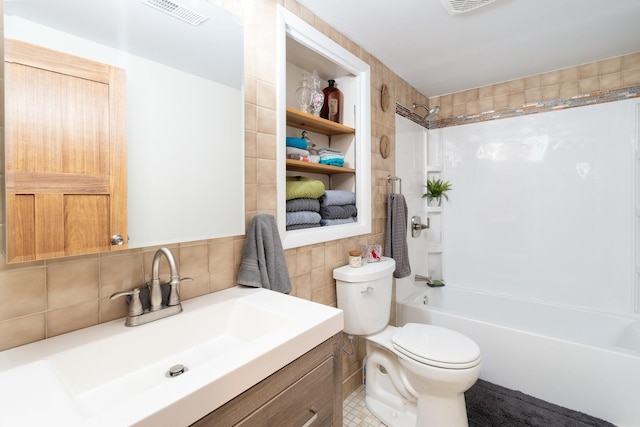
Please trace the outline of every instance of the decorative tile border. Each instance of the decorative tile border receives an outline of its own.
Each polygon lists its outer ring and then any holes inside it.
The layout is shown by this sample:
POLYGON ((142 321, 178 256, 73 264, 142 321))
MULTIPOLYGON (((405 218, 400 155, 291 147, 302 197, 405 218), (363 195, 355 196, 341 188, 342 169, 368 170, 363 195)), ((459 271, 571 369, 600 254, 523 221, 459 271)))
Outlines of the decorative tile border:
POLYGON ((406 107, 396 103, 396 114, 404 117, 428 129, 433 129, 499 119, 546 112, 564 109, 624 100, 634 98, 640 98, 640 85, 620 89, 604 91, 600 91, 582 95, 573 96, 569 98, 561 98, 527 104, 517 108, 505 108, 484 112, 479 114, 460 116, 424 122, 423 117, 406 107))

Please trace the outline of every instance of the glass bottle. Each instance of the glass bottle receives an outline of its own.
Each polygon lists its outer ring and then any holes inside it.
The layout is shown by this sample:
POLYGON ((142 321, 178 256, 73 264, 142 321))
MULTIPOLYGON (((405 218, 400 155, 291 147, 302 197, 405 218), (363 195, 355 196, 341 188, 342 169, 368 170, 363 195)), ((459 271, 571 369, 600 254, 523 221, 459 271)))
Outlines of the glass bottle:
POLYGON ((314 69, 311 79, 311 85, 312 91, 310 112, 315 116, 319 116, 322 108, 324 104, 324 95, 320 87, 321 81, 317 73, 314 69))
POLYGON ((324 103, 320 115, 321 117, 338 123, 342 123, 342 115, 343 93, 335 86, 335 80, 328 80, 329 86, 323 90, 324 94, 324 103))
POLYGON ((310 113, 310 109, 312 97, 312 89, 310 83, 306 74, 302 74, 298 89, 296 91, 296 95, 298 100, 300 112, 310 113))

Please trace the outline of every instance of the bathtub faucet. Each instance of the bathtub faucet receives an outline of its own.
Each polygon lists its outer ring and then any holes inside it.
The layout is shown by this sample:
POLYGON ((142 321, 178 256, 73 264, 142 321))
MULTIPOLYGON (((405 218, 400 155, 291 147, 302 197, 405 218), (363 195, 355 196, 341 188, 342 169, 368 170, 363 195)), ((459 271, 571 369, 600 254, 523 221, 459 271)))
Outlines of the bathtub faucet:
POLYGON ((414 279, 416 282, 421 281, 425 281, 427 285, 433 285, 433 281, 431 277, 429 276, 424 276, 416 274, 414 278, 414 279))
POLYGON ((414 280, 417 281, 425 281, 428 286, 433 288, 434 287, 440 287, 444 286, 444 282, 440 280, 434 280, 429 276, 423 276, 416 274, 414 280))

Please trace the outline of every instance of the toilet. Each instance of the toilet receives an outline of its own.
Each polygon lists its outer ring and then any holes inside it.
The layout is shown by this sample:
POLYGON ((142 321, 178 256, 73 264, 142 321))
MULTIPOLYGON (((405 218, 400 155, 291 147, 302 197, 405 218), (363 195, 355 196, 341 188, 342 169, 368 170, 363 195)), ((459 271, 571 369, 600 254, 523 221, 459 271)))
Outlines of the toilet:
POLYGON ((349 335, 361 336, 366 339, 365 379, 366 405, 377 418, 390 427, 468 427, 464 394, 477 380, 480 374, 481 360, 479 347, 473 340, 455 331, 431 325, 410 323, 402 327, 387 326, 391 308, 394 259, 383 257, 377 263, 365 263, 359 268, 344 266, 333 270, 337 288, 337 306, 344 311, 344 332, 349 335))

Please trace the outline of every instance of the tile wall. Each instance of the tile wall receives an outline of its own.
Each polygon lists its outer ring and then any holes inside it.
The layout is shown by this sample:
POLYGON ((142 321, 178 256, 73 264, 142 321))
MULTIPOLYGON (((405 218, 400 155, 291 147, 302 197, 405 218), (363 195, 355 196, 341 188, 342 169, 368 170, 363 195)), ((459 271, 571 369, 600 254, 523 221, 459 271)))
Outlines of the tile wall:
MULTIPOLYGON (((383 112, 379 105, 383 82, 389 87, 391 100, 402 106, 430 102, 379 61, 293 0, 251 0, 245 3, 234 0, 217 0, 218 4, 245 18, 245 87, 246 95, 245 185, 246 223, 257 213, 276 214, 276 4, 281 4, 371 65, 372 133, 372 231, 369 235, 287 250, 285 254, 293 285, 293 295, 328 305, 336 305, 335 283, 332 277, 332 269, 347 263, 347 251, 363 243, 383 243, 386 212, 387 176, 394 173, 395 153, 394 107, 383 112), (385 160, 379 155, 378 147, 381 135, 387 135, 391 142, 391 155, 385 160)), ((125 307, 122 301, 110 301, 109 296, 114 292, 132 289, 149 279, 152 257, 157 247, 115 253, 66 258, 57 260, 7 265, 0 259, 0 350, 9 348, 125 316, 125 307)), ((478 114, 483 111, 503 107, 518 107, 537 99, 556 96, 575 96, 598 85, 600 90, 618 85, 637 84, 640 79, 640 54, 635 54, 514 81, 507 82, 432 99, 430 104, 441 106, 440 118, 478 114)), ((234 286, 244 241, 243 236, 185 243, 170 246, 179 263, 182 276, 192 276, 195 280, 182 286, 181 296, 186 299, 234 286)), ((343 368, 345 396, 361 384, 362 345, 357 340, 354 355, 345 355, 343 368)))

